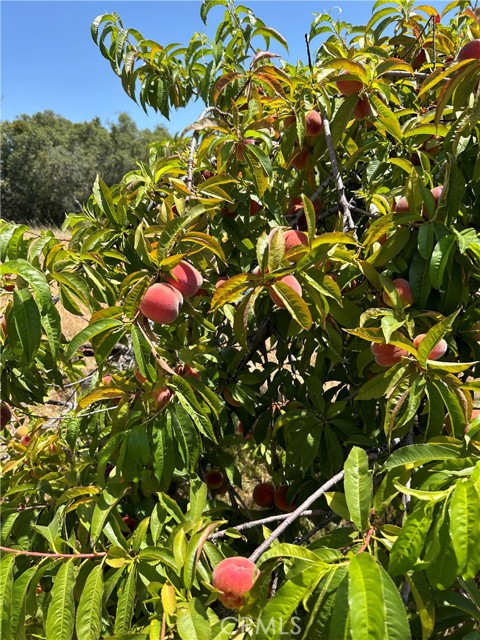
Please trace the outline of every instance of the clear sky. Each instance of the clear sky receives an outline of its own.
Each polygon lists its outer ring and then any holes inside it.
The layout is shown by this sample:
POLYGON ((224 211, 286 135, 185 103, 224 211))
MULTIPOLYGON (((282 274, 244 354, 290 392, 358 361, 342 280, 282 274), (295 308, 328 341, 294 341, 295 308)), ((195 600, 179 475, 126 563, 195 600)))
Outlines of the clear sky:
MULTIPOLYGON (((173 133, 181 130, 196 119, 203 106, 199 103, 190 105, 187 109, 171 113, 170 121, 150 110, 148 117, 123 91, 120 81, 101 54, 90 36, 90 26, 95 17, 103 13, 118 12, 125 26, 137 28, 144 37, 164 44, 175 42, 186 44, 194 32, 205 32, 212 38, 216 26, 223 16, 224 8, 220 6, 210 10, 207 29, 200 18, 200 1, 184 0, 90 0, 1 0, 1 119, 10 120, 23 113, 29 114, 49 109, 73 121, 84 121, 99 116, 104 124, 116 119, 119 112, 126 110, 141 128, 163 124, 173 133)), ((366 24, 371 14, 373 2, 366 0, 269 0, 243 0, 242 4, 248 6, 268 25, 278 30, 289 43, 289 61, 306 60, 304 33, 308 32, 314 13, 330 11, 337 17, 341 9, 343 19, 354 24, 366 24)))

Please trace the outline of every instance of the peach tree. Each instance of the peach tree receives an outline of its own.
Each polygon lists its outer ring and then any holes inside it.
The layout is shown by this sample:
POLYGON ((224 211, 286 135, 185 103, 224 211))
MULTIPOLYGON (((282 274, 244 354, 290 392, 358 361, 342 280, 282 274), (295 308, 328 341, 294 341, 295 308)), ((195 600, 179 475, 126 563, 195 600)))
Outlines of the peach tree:
POLYGON ((199 9, 204 22, 215 14, 220 22, 212 40, 197 32, 186 45, 159 44, 123 24, 118 14, 101 15, 92 24, 92 37, 132 100, 165 116, 195 101, 200 116, 173 144, 153 143, 147 161, 112 186, 98 177, 82 212, 66 215, 62 236, 5 221, 0 228, 2 300, 2 462, 3 472, 0 586, 2 637, 56 640, 277 638, 334 639, 480 638, 480 421, 478 408, 480 345, 480 11, 464 0, 453 0, 441 15, 431 6, 377 1, 368 25, 361 27, 317 13, 305 39, 307 63, 289 64, 278 51, 288 51, 284 38, 244 6, 225 0, 205 0, 199 9), (86 319, 85 327, 72 336, 68 324, 72 315, 86 319))

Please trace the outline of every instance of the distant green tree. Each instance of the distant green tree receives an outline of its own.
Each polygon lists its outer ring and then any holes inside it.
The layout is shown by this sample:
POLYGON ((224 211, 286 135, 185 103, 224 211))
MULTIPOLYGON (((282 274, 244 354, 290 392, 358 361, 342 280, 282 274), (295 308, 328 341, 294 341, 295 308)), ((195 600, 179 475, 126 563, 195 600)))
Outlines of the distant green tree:
POLYGON ((117 123, 113 123, 106 129, 98 117, 89 122, 74 123, 49 110, 32 115, 23 115, 13 121, 2 123, 2 138, 1 147, 3 168, 1 183, 1 204, 3 217, 19 222, 33 222, 43 224, 61 224, 67 212, 81 210, 81 203, 89 197, 96 174, 100 173, 108 183, 117 183, 126 172, 135 168, 137 162, 148 158, 148 144, 168 139, 169 135, 165 128, 158 126, 152 131, 148 129, 140 130, 128 114, 120 113, 117 123))

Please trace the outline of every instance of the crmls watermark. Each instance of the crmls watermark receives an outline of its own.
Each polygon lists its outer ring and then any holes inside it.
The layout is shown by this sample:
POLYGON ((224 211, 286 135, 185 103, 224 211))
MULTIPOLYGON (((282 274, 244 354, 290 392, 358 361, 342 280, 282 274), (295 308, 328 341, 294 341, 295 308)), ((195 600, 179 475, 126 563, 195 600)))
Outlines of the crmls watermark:
POLYGON ((267 622, 261 619, 257 620, 250 617, 243 617, 238 620, 235 616, 230 616, 223 619, 221 623, 222 631, 228 625, 232 623, 239 623, 235 630, 244 633, 253 631, 257 632, 261 631, 264 633, 272 633, 277 637, 285 636, 286 637, 293 637, 299 635, 302 630, 299 624, 301 619, 297 617, 293 617, 286 620, 279 618, 271 618, 267 622))

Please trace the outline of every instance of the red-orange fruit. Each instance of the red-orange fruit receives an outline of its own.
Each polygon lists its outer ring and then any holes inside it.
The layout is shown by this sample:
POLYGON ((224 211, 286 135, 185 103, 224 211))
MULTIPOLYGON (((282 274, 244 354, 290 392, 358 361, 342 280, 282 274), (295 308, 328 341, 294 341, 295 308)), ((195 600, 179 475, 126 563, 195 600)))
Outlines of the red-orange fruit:
POLYGON ((182 375, 185 377, 189 377, 194 378, 198 380, 202 380, 200 373, 194 368, 189 365, 190 364, 185 364, 183 367, 182 375))
POLYGON ((182 261, 171 270, 171 275, 166 277, 167 282, 181 293, 184 298, 188 298, 194 296, 203 283, 203 278, 199 271, 192 265, 186 261, 182 261))
POLYGON ((354 111, 354 118, 357 120, 361 120, 370 116, 372 112, 369 101, 365 96, 359 99, 354 111))
POLYGON ((202 171, 202 175, 205 180, 207 180, 213 176, 211 175, 213 175, 211 171, 207 169, 206 169, 202 171))
POLYGON ((467 433, 470 427, 471 422, 473 422, 476 418, 480 416, 480 409, 473 409, 472 412, 470 419, 464 430, 464 433, 467 433))
POLYGON ((161 283, 157 283, 148 288, 140 304, 140 310, 148 319, 160 324, 169 324, 175 321, 178 317, 183 300, 180 291, 169 284, 161 283))
POLYGON ((249 208, 249 215, 251 216, 255 216, 260 210, 262 206, 260 203, 253 199, 250 199, 249 208))
POLYGON ((158 411, 159 410, 163 409, 170 401, 174 394, 169 388, 165 386, 161 386, 153 390, 152 396, 156 403, 158 411))
POLYGON ((391 344, 379 343, 371 343, 371 349, 376 363, 381 366, 389 367, 400 362, 402 357, 408 356, 408 352, 401 348, 391 344))
POLYGON ((127 526, 132 532, 137 526, 137 521, 133 518, 127 515, 122 517, 123 522, 127 525, 127 526))
MULTIPOLYGON (((427 358, 431 360, 436 360, 442 357, 446 352, 448 347, 447 342, 443 339, 441 339, 430 352, 427 358)), ((415 337, 414 342, 414 346, 418 349, 421 343, 427 334, 423 333, 415 337)))
POLYGON ((395 206, 395 212, 408 212, 410 211, 410 207, 408 203, 407 198, 403 195, 398 201, 395 206))
POLYGON ((425 49, 422 48, 417 54, 412 63, 412 68, 416 71, 426 62, 427 58, 425 49))
MULTIPOLYGON (((291 288, 302 298, 302 289, 300 284, 294 275, 289 274, 276 281, 281 282, 287 285, 291 288)), ((269 291, 271 298, 276 305, 281 308, 285 308, 285 304, 278 294, 271 288, 269 291)))
POLYGON ((30 444, 31 440, 31 436, 29 435, 24 435, 20 440, 20 444, 27 446, 30 444))
POLYGON ((147 378, 141 374, 140 370, 137 367, 135 371, 135 376, 139 383, 142 384, 146 382, 147 380, 147 378))
POLYGON ((226 482, 223 482, 221 486, 213 491, 214 491, 215 496, 218 495, 223 495, 227 493, 228 491, 228 486, 226 482))
POLYGON ((212 470, 207 472, 205 476, 205 480, 208 488, 213 490, 221 487, 224 482, 224 477, 223 473, 219 470, 212 470))
POLYGON ((273 484, 264 482, 266 483, 260 483, 254 487, 252 495, 253 500, 257 505, 261 507, 266 508, 273 506, 274 502, 275 488, 273 484))
MULTIPOLYGON (((401 304, 404 306, 410 306, 413 302, 413 298, 409 282, 405 279, 401 278, 393 279, 393 283, 396 289, 400 299, 401 304)), ((393 302, 387 292, 383 292, 383 300, 386 305, 393 308, 395 306, 393 302)))
POLYGON ((251 589, 258 576, 258 570, 255 564, 247 558, 238 556, 237 557, 227 558, 221 561, 215 568, 212 575, 212 582, 213 586, 216 590, 221 592, 219 599, 224 606, 233 609, 238 609, 243 605, 245 596, 251 589))
POLYGON ((322 118, 319 112, 315 110, 311 110, 306 116, 306 132, 307 136, 311 136, 315 137, 319 135, 323 128, 323 123, 322 118))
POLYGON ((476 39, 469 42, 463 46, 460 50, 458 54, 458 60, 460 61, 470 59, 480 59, 480 39, 476 39))
POLYGON ((296 152, 291 161, 292 166, 298 170, 304 170, 308 159, 310 154, 307 148, 303 147, 296 152))
MULTIPOLYGON (((340 79, 336 81, 336 85, 340 93, 341 93, 345 96, 350 96, 354 94, 358 93, 362 90, 364 86, 362 82, 358 80, 352 79, 348 79, 342 80, 340 79)), ((343 71, 342 75, 349 73, 347 71, 343 71)))
POLYGON ((299 231, 292 229, 285 231, 284 235, 285 245, 285 251, 288 251, 294 247, 301 245, 309 246, 308 237, 303 231, 299 231))
POLYGON ((216 289, 220 287, 222 284, 228 280, 228 277, 224 276, 220 276, 217 281, 215 285, 215 287, 216 289))
POLYGON ((6 320, 4 316, 2 316, 0 322, 0 327, 2 330, 5 336, 7 335, 7 325, 6 320))
POLYGON ((287 501, 287 493, 289 487, 285 484, 281 484, 276 490, 274 496, 274 503, 277 508, 282 511, 287 512, 292 511, 298 507, 294 499, 289 504, 287 501))
POLYGON ((10 423, 12 417, 12 413, 10 407, 5 402, 1 402, 0 407, 0 426, 3 427, 10 423))

